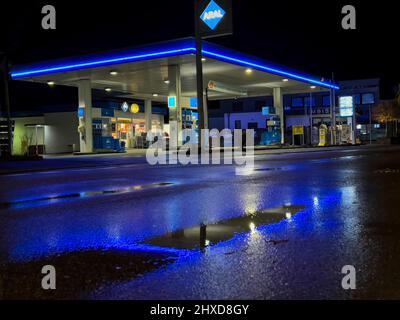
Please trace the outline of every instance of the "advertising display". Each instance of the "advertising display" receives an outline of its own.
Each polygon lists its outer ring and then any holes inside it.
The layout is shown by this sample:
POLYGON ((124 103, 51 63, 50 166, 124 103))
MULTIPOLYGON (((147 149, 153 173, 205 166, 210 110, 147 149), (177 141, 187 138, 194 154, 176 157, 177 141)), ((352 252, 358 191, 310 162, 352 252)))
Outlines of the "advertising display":
POLYGON ((344 97, 339 97, 339 104, 340 116, 343 117, 353 117, 354 113, 354 100, 352 96, 342 96, 344 97))
POLYGON ((293 126, 293 135, 304 135, 304 126, 293 126))

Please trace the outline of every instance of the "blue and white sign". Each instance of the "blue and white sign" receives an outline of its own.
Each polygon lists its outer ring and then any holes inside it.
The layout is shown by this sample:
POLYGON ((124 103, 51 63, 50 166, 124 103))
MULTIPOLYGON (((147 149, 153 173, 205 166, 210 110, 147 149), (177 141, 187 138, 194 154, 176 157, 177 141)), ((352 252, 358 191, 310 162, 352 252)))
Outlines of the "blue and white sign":
POLYGON ((121 110, 124 112, 128 112, 129 108, 129 106, 127 102, 124 102, 121 107, 121 110))
POLYGON ((201 19, 211 30, 215 30, 224 17, 226 13, 224 9, 223 9, 213 0, 212 0, 201 15, 201 19))

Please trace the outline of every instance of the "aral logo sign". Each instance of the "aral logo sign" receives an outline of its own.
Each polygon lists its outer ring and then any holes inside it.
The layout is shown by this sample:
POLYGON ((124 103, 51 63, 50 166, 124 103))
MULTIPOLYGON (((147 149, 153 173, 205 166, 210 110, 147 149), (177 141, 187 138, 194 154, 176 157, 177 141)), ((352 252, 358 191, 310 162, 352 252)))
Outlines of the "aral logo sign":
POLYGON ((220 7, 214 0, 212 0, 201 15, 201 19, 211 30, 215 30, 218 25, 222 20, 226 14, 225 10, 220 7))
POLYGON ((127 102, 124 102, 121 107, 121 109, 123 112, 127 112, 129 110, 129 106, 127 102))

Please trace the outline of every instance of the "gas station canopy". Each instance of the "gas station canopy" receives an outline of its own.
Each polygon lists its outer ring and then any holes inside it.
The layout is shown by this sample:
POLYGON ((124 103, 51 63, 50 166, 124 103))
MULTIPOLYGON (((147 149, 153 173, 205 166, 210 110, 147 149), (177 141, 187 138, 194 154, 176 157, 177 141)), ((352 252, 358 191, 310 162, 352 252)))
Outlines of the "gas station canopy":
MULTIPOLYGON (((12 79, 42 83, 53 83, 57 85, 76 86, 81 79, 90 79, 93 89, 106 89, 113 92, 113 96, 130 97, 141 99, 150 99, 154 101, 166 101, 169 92, 168 85, 168 70, 170 66, 179 65, 182 88, 181 96, 196 97, 196 85, 195 38, 188 38, 116 51, 50 61, 14 67, 11 73, 12 79)), ((208 97, 212 100, 273 95, 273 88, 282 88, 282 94, 336 90, 340 88, 336 85, 283 67, 277 66, 260 59, 237 52, 208 42, 203 42, 203 69, 205 86, 210 88, 208 97), (214 89, 220 86, 223 90, 214 89)))

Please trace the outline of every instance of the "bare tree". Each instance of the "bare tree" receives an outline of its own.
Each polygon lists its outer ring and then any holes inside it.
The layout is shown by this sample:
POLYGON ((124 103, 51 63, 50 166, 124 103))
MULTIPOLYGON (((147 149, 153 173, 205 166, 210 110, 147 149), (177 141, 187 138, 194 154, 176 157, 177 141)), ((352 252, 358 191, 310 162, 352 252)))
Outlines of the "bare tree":
POLYGON ((386 128, 386 136, 388 136, 388 129, 389 123, 393 123, 391 124, 397 123, 400 118, 400 98, 399 96, 394 100, 385 100, 380 102, 376 108, 374 108, 373 114, 373 118, 374 120, 379 122, 385 124, 386 128))

